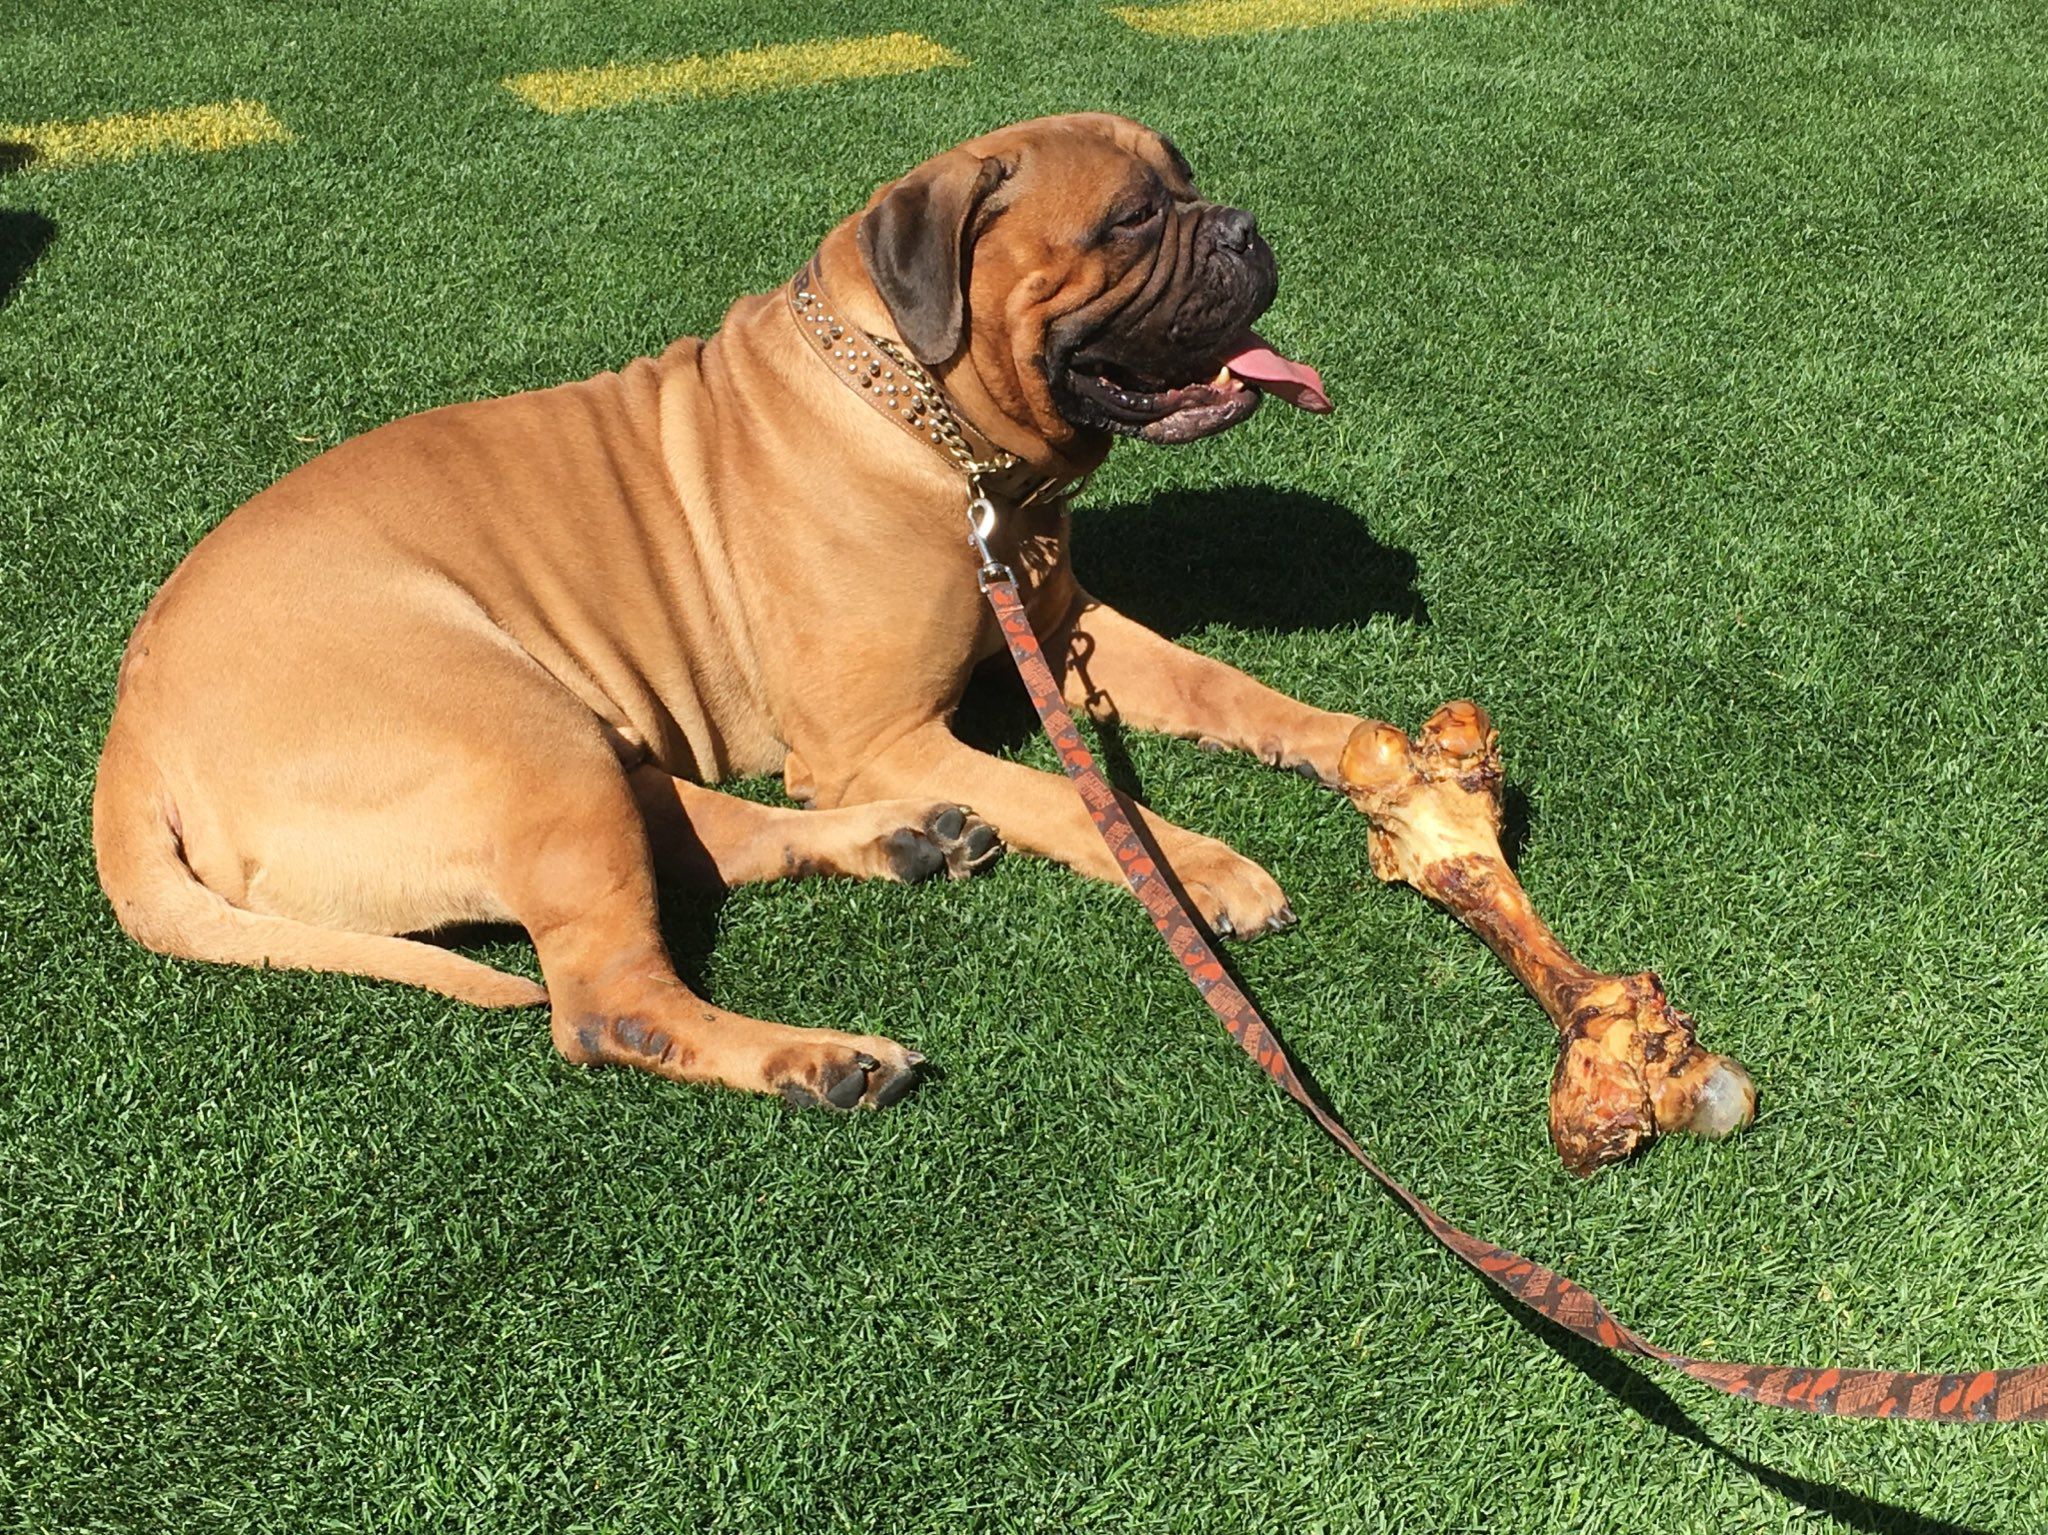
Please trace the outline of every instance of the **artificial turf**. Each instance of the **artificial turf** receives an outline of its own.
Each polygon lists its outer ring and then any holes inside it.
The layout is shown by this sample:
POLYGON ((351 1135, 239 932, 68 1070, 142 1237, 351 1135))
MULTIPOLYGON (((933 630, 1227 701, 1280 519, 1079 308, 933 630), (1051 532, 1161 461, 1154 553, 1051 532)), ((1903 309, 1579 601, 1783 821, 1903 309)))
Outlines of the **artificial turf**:
MULTIPOLYGON (((1508 1311, 1337 1156, 1217 1031, 1126 896, 1018 857, 967 886, 781 885, 671 912, 684 971, 735 1009, 905 1038, 945 1072, 894 1112, 847 1118, 560 1063, 541 1020, 354 979, 213 969, 151 957, 120 935, 94 887, 88 797, 121 644, 149 595, 206 527, 319 448, 409 410, 583 376, 715 325, 731 296, 781 282, 844 209, 921 156, 1004 120, 1077 107, 1123 110, 1172 132, 1212 193, 1252 205, 1280 254, 1283 294, 1265 329, 1330 380, 1335 418, 1281 412, 1192 450, 1119 450, 1077 521, 1083 578, 1136 614, 1307 699, 1413 723, 1444 697, 1478 696, 1502 727, 1529 889, 1589 960, 1659 967, 1708 1040, 1756 1069, 1764 1117, 1729 1144, 1673 1144, 1586 1184, 1561 1172, 1543 1136, 1550 1029, 1489 954, 1417 898, 1373 882, 1356 814, 1300 780, 1137 735, 1103 743, 1152 804, 1265 862, 1290 891, 1302 928, 1237 952, 1245 980, 1370 1147, 1455 1218, 1566 1269, 1662 1343, 1724 1358, 1962 1368, 2047 1358, 2048 643, 2048 15, 2036 4, 1558 0, 1200 43, 1139 34, 1091 3, 380 0, 355 6, 62 0, 0 19, 0 122, 260 98, 293 142, 0 178, 0 679, 10 763, 0 791, 0 1527, 17 1528, 1673 1531, 2048 1529, 2048 1436, 1776 1417, 1564 1347, 1508 1311), (919 76, 547 118, 497 84, 523 71, 911 29, 972 61, 919 76)), ((969 711, 1013 751, 1050 765, 1000 699, 969 711)))

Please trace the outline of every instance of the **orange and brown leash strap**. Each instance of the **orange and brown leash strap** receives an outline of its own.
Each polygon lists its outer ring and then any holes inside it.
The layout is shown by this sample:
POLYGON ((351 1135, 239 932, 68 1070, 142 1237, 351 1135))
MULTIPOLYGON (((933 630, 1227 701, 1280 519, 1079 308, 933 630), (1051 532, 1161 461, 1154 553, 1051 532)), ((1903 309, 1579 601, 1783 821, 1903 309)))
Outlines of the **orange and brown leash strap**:
MULTIPOLYGON (((968 540, 980 556, 979 580, 1045 731, 1125 879, 1193 983, 1236 1041, 1317 1124, 1456 1256, 1530 1310, 1600 1348, 1659 1361, 1728 1394, 1770 1406, 1834 1416, 1967 1423, 2048 1421, 2048 1365, 1965 1374, 1776 1367, 1704 1361, 1664 1349, 1626 1329, 1594 1295, 1553 1270, 1462 1232, 1373 1162, 1337 1118, 1305 1088, 1285 1051, 1248 998, 1230 979, 1200 928, 1171 888, 1078 733, 1022 604, 1013 574, 988 549, 997 511, 982 489, 982 475, 1009 465, 976 460, 940 385, 896 348, 845 320, 826 297, 815 258, 787 287, 788 310, 800 334, 841 383, 968 475, 968 540)), ((1048 481, 1034 495, 1058 489, 1048 481)))
MULTIPOLYGON (((1032 628, 1011 572, 991 558, 977 535, 983 561, 980 580, 1041 723, 1125 879, 1201 995, 1246 1052, 1326 1133, 1417 1218, 1436 1240, 1526 1308, 1605 1350, 1656 1360, 1731 1395, 1762 1404, 1817 1414, 1959 1423, 2048 1421, 2048 1365, 1959 1374, 1856 1369, 1775 1367, 1700 1360, 1664 1349, 1622 1326, 1596 1297, 1567 1278, 1521 1255, 1484 1242, 1454 1226, 1370 1159, 1341 1123, 1306 1090, 1287 1054, 1248 998, 1230 979, 1197 923, 1173 891, 1081 738, 1032 628)), ((978 501, 970 525, 987 502, 978 501)))

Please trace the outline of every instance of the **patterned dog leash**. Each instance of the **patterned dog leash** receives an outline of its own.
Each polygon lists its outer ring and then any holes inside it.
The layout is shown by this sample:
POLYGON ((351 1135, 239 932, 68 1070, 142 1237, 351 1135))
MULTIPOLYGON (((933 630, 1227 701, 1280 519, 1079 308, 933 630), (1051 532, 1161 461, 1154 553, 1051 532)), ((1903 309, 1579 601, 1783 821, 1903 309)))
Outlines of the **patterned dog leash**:
POLYGON ((1456 1227, 1374 1162, 1332 1112, 1307 1090, 1288 1055, 1252 1003, 1229 977, 1199 925, 1170 886, 1078 732, 1028 616, 1013 573, 988 548, 997 510, 982 489, 982 476, 1012 465, 975 460, 936 383, 898 348, 840 320, 824 305, 814 263, 790 286, 791 309, 817 351, 855 355, 844 379, 967 474, 969 540, 981 562, 977 577, 1046 735, 1125 880, 1204 1001, 1261 1069, 1449 1251, 1524 1307, 1601 1349, 1652 1359, 1730 1395, 1760 1404, 1822 1415, 1960 1423, 2048 1422, 2048 1364, 1973 1373, 1908 1372, 1858 1368, 1796 1368, 1706 1361, 1666 1349, 1629 1330, 1589 1291, 1532 1259, 1483 1241, 1456 1227), (892 364, 871 377, 903 370, 919 401, 916 411, 898 410, 855 380, 878 353, 892 364))

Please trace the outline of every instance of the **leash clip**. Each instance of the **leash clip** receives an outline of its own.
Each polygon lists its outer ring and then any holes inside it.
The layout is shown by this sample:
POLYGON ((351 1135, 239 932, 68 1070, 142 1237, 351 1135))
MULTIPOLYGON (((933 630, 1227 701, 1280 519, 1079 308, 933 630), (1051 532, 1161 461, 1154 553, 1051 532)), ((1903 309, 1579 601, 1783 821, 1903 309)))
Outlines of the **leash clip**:
POLYGON ((981 562, 977 575, 978 588, 985 595, 996 581, 1015 583, 1016 578, 1011 568, 997 560, 990 549, 987 539, 994 531, 997 513, 994 503, 982 489, 978 474, 969 482, 970 498, 966 509, 970 545, 977 553, 981 562))

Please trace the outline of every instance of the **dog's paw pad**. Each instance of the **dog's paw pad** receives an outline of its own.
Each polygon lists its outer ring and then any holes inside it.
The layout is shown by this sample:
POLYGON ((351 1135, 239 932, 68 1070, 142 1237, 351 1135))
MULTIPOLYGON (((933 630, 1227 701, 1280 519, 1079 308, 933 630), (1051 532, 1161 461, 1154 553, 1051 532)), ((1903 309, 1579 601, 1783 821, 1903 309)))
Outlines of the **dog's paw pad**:
POLYGON ((893 877, 905 883, 915 883, 944 873, 954 879, 966 878, 989 867, 1000 858, 1003 848, 997 830, 963 806, 941 806, 926 815, 919 824, 901 828, 889 834, 884 843, 885 857, 893 877))
POLYGON ((965 864, 964 873, 978 872, 999 857, 1003 850, 999 835, 994 827, 984 822, 976 821, 965 833, 960 842, 965 864))
POLYGON ((878 1109, 887 1108, 906 1096, 919 1082, 920 1074, 917 1068, 922 1062, 922 1057, 913 1056, 913 1064, 905 1069, 884 1073, 880 1082, 870 1089, 868 1100, 871 1107, 878 1109))
POLYGON ((885 856, 893 878, 905 883, 916 883, 928 879, 947 867, 947 856, 942 846, 921 829, 905 827, 890 833, 884 843, 885 856))
POLYGON ((857 1054, 834 1075, 827 1078, 823 1093, 824 1102, 837 1109, 850 1109, 856 1106, 866 1094, 869 1074, 877 1070, 880 1062, 865 1053, 857 1054))

